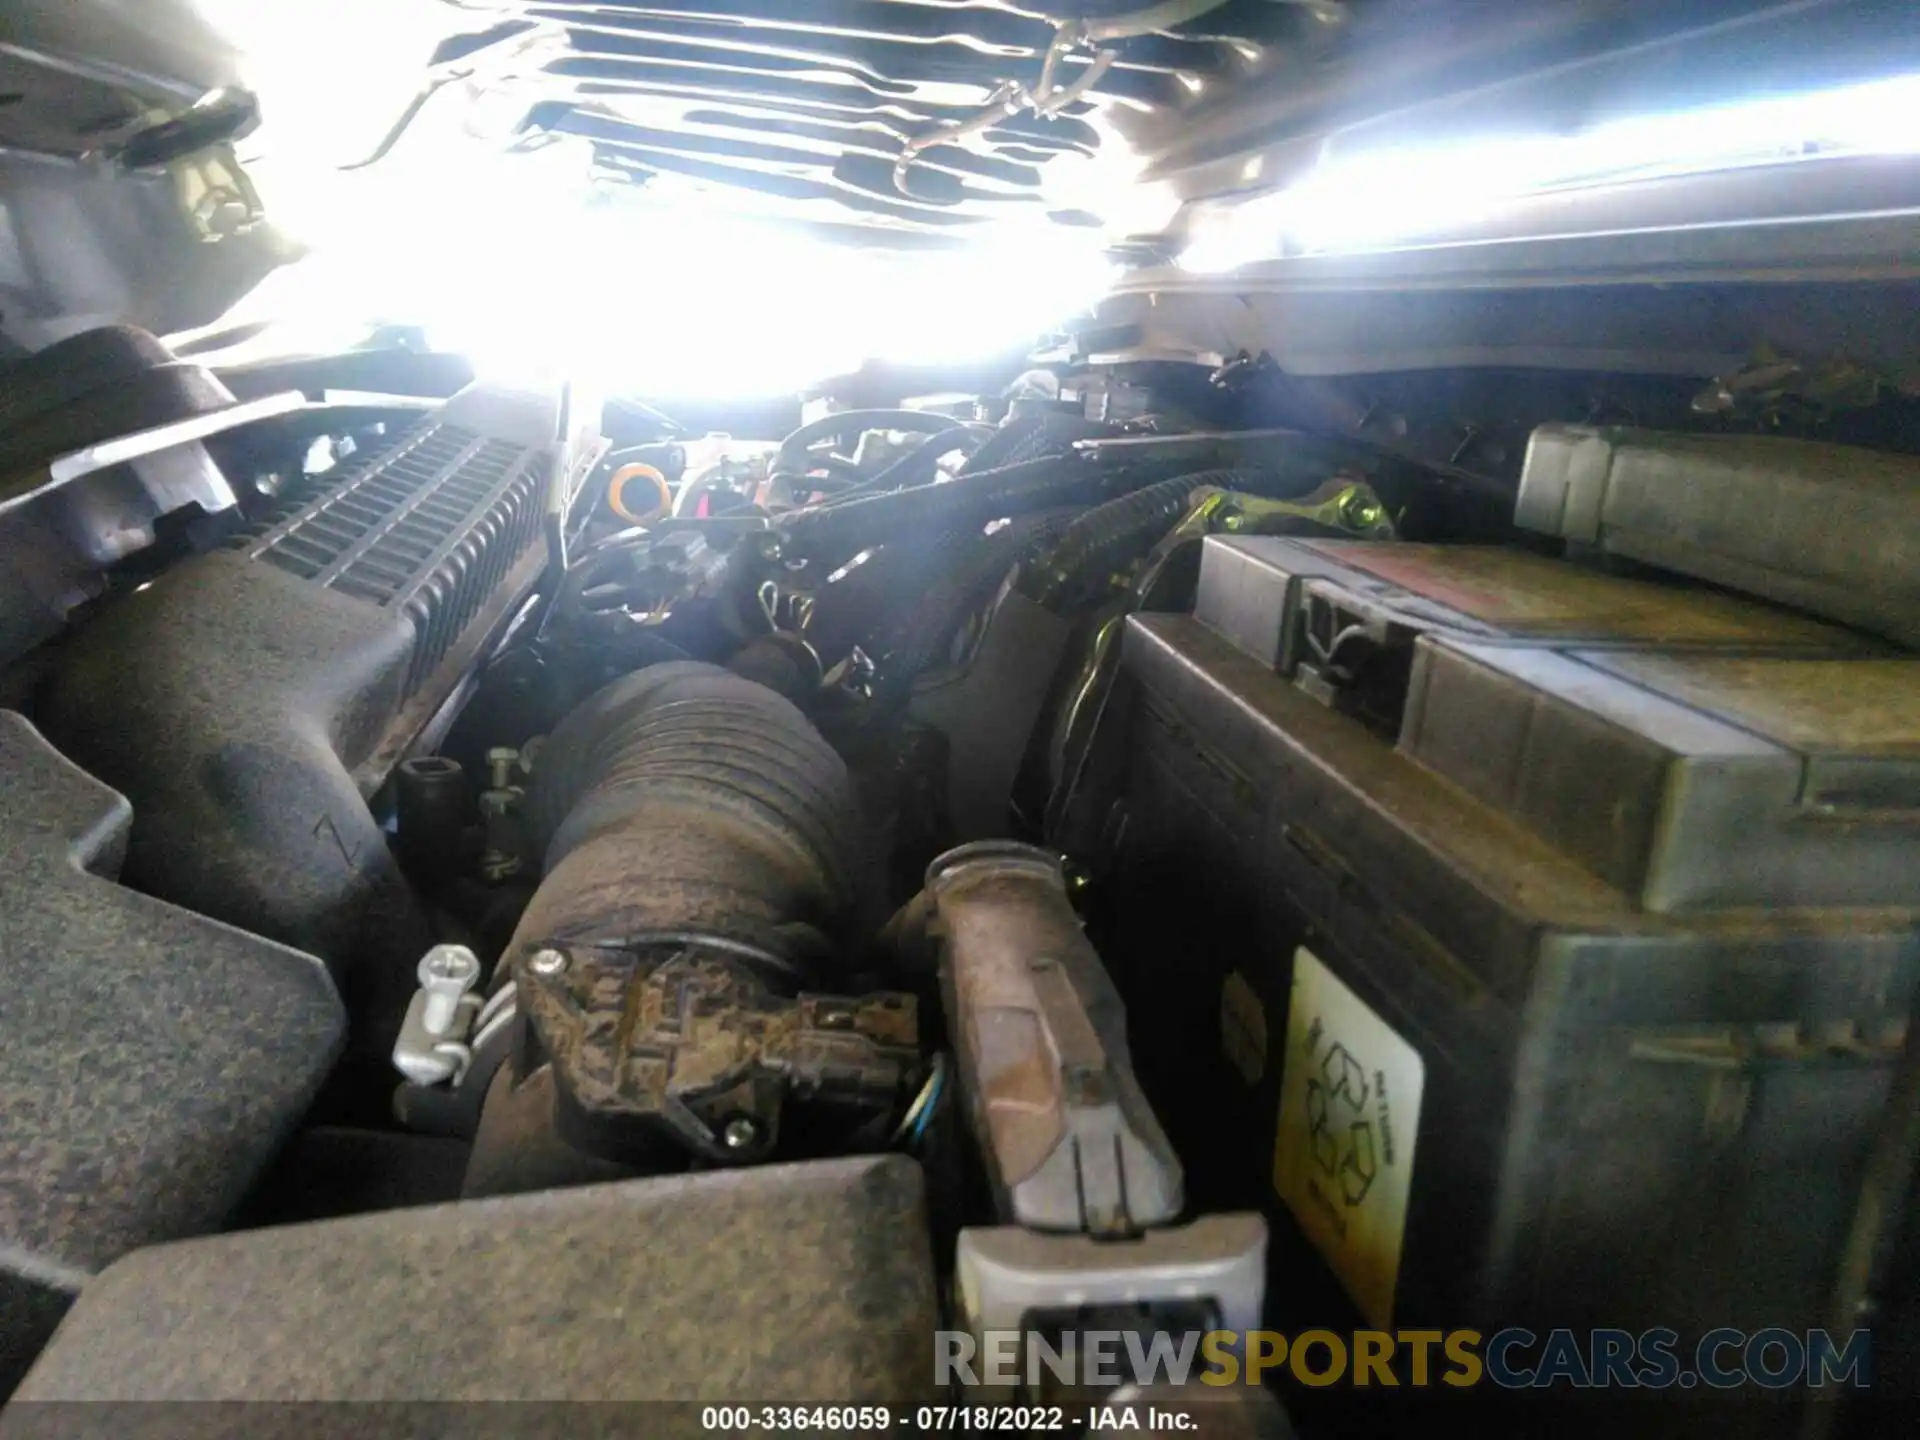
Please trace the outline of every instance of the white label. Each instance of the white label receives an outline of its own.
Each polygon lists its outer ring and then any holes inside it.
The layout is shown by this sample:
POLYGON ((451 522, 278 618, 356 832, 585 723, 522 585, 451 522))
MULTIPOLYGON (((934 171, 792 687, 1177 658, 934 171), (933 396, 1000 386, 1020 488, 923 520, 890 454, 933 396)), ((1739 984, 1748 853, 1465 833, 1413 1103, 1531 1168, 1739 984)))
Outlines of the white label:
POLYGON ((1374 1328, 1391 1328, 1424 1080, 1424 1064, 1418 1053, 1304 946, 1296 951, 1288 1016, 1273 1174, 1274 1187, 1374 1328))

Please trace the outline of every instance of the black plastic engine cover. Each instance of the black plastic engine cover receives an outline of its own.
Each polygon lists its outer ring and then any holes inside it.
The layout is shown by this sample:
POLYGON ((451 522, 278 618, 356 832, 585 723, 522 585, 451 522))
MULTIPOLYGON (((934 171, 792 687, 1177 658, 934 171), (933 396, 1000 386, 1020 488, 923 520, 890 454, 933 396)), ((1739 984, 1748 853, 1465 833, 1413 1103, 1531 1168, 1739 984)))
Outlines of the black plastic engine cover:
MULTIPOLYGON (((906 1156, 882 1155, 651 1179, 364 1215, 161 1246, 127 1258, 90 1288, 6 1413, 8 1440, 75 1433, 75 1400, 349 1402, 361 1407, 352 1428, 469 1435, 479 1429, 533 1435, 589 1433, 655 1436, 698 1433, 700 1406, 662 1407, 660 1401, 909 1405, 932 1398, 928 1337, 939 1323, 921 1169, 906 1156), (523 1402, 410 1409, 376 1417, 365 1402, 523 1402), (626 1412, 581 1402, 657 1402, 626 1412)), ((311 1404, 147 1404, 133 1425, 149 1435, 311 1436, 318 1413, 311 1404)))
POLYGON ((577 466, 561 396, 473 388, 422 419, 388 446, 295 487, 228 548, 181 564, 107 610, 79 635, 42 708, 43 724, 62 750, 132 799, 135 815, 125 876, 146 891, 314 953, 344 972, 350 959, 408 968, 432 938, 366 801, 472 664, 479 647, 535 579, 542 562, 540 539, 555 477, 570 478, 577 466))
POLYGON ((317 960, 111 883, 125 852, 130 816, 126 800, 66 761, 17 713, 0 710, 0 866, 7 878, 0 904, 0 1215, 0 1396, 10 1389, 82 1284, 108 1262, 136 1247, 213 1230, 225 1218, 307 1108, 339 1048, 345 1021, 335 989, 317 960))

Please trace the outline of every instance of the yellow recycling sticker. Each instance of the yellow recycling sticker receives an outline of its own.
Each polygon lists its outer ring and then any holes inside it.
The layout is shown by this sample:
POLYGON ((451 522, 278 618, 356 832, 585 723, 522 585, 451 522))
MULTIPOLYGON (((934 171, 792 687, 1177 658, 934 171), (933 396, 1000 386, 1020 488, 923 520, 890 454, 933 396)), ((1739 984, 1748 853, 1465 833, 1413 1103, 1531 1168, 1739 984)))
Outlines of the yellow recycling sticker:
POLYGON ((1424 1062, 1415 1050, 1308 949, 1297 949, 1288 1012, 1273 1174, 1274 1187, 1372 1326, 1391 1328, 1424 1081, 1424 1062))

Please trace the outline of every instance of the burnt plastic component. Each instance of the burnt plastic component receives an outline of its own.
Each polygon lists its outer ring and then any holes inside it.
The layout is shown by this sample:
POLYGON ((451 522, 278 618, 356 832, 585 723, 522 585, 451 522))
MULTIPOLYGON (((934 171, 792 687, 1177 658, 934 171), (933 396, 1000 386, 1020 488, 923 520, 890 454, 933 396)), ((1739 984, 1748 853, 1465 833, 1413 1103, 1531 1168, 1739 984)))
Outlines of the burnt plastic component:
MULTIPOLYGON (((938 1323, 920 1167, 897 1155, 713 1172, 410 1209, 235 1234, 139 1251, 93 1282, 20 1391, 18 1400, 481 1401, 664 1401, 711 1394, 722 1384, 730 1403, 908 1403, 927 1396, 927 1337, 938 1323)), ((311 1418, 249 1415, 236 1422, 248 1431, 311 1424, 311 1418)), ((204 1407, 182 1407, 183 1426, 206 1430, 204 1407)), ((661 1431, 657 1413, 633 1422, 642 1434, 661 1431)), ((570 1422, 556 1409, 534 1423, 541 1429, 570 1422)))
POLYGON ((667 1144, 706 1159, 738 1163, 775 1152, 788 1104, 805 1109, 808 1128, 849 1138, 877 1125, 883 1129, 903 1109, 921 1075, 916 1003, 910 994, 882 993, 856 998, 810 994, 784 995, 763 976, 780 976, 786 967, 741 948, 690 937, 598 945, 576 943, 542 952, 547 964, 523 970, 517 996, 558 1085, 560 1134, 583 1150, 620 1161, 667 1144))
POLYGON ((537 576, 550 481, 565 461, 557 398, 474 388, 419 421, 388 448, 362 456, 299 487, 231 547, 178 565, 104 613, 78 636, 43 708, 48 733, 74 758, 128 794, 136 807, 126 878, 147 891, 321 955, 339 967, 355 955, 410 968, 430 937, 365 801, 452 690, 482 643, 537 576))
POLYGON ((214 1229, 238 1202, 313 1099, 345 1031, 342 1007, 324 968, 314 959, 111 883, 126 849, 130 813, 125 800, 57 754, 21 715, 0 710, 0 864, 8 878, 0 908, 0 1009, 8 1036, 0 1058, 0 1396, 12 1386, 79 1287, 110 1261, 134 1248, 214 1229))
MULTIPOLYGON (((616 1115, 652 1104, 663 1114, 690 1099, 716 1103, 751 1078, 761 1085, 802 1057, 794 1052, 768 1069, 767 1044, 782 1027, 799 1026, 813 1001, 781 1002, 831 975, 833 956, 859 933, 868 883, 858 810, 846 766, 797 708, 764 687, 705 663, 659 664, 615 682, 578 706, 540 747, 522 817, 545 872, 503 960, 536 1023, 486 1102, 468 1186, 521 1188, 513 1166, 499 1163, 496 1148, 528 1153, 527 1135, 552 1132, 558 1119, 540 1092, 561 1089, 578 1111, 583 1098, 616 1115), (676 995, 646 978, 668 940, 672 954, 693 956, 687 978, 705 993, 676 995), (587 967, 584 988, 549 988, 547 951, 587 967), (698 1073, 731 1043, 740 1072, 708 1093, 698 1073), (549 1067, 539 1042, 551 1037, 562 1063, 549 1067), (652 1037, 635 1055, 629 1029, 652 1037)), ((884 1069, 893 1063, 896 1016, 874 1029, 859 1064, 884 1069)), ((687 1138, 710 1134, 712 1115, 679 1117, 687 1138)), ((774 1105, 773 1094, 749 1085, 757 1105, 774 1105)), ((757 1141, 737 1147, 754 1159, 766 1153, 757 1141)), ((543 1164, 538 1183, 556 1183, 543 1164)))
POLYGON ((926 884, 942 954, 941 975, 966 1099, 1004 1221, 1040 1229, 1121 1235, 1173 1221, 1182 1206, 1182 1169, 1130 1069, 1123 1004, 1070 903, 1059 860, 1035 847, 991 841, 962 846, 933 862, 926 884))
POLYGON ((1536 430, 1529 445, 1515 516, 1519 525, 1856 624, 1912 645, 1920 638, 1920 459, 1844 446, 1756 436, 1666 434, 1654 431, 1551 425, 1536 430))

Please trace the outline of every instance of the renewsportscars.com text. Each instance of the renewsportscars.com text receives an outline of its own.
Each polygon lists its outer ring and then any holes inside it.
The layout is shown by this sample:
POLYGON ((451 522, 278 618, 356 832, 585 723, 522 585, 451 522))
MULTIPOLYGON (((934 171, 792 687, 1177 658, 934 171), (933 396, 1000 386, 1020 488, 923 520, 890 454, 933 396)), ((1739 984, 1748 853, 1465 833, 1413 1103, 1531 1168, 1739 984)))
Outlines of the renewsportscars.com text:
POLYGON ((1305 1386, 1406 1387, 1709 1389, 1868 1386, 1872 1383, 1871 1335, 1862 1329, 1840 1337, 1825 1331, 1715 1329, 1688 1343, 1673 1329, 1536 1332, 1514 1326, 1488 1334, 1468 1329, 1335 1332, 1316 1328, 1291 1335, 1276 1331, 1156 1332, 1082 1330, 1046 1335, 1031 1331, 935 1332, 935 1380, 940 1386, 1022 1386, 1036 1390, 1048 1383, 1103 1387, 1130 1384, 1258 1385, 1285 1375, 1305 1386))

